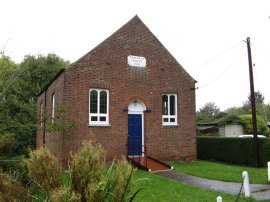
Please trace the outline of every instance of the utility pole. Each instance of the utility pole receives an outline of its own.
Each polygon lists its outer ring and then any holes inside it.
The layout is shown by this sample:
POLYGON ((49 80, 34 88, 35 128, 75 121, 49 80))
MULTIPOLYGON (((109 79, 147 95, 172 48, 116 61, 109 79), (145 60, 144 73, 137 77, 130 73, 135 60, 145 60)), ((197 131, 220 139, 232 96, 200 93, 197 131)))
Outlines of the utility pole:
POLYGON ((252 115, 253 133, 254 151, 254 166, 259 168, 260 164, 259 147, 257 133, 257 129, 256 110, 256 105, 254 91, 254 85, 253 74, 252 59, 251 54, 250 39, 248 36, 246 41, 247 45, 248 57, 249 68, 250 86, 251 105, 252 109, 252 115))

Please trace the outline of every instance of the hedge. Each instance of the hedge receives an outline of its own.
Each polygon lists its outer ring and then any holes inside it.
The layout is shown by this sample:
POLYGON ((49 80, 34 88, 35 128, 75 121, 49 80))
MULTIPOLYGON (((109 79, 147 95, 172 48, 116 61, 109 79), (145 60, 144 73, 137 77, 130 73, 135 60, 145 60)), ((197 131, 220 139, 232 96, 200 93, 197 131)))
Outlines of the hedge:
MULTIPOLYGON (((254 166, 254 146, 252 138, 233 138, 211 137, 197 137, 197 155, 198 159, 205 160, 213 160, 218 161, 235 164, 254 166)), ((261 166, 267 166, 267 162, 270 161, 270 138, 259 138, 259 144, 260 158, 261 166)))

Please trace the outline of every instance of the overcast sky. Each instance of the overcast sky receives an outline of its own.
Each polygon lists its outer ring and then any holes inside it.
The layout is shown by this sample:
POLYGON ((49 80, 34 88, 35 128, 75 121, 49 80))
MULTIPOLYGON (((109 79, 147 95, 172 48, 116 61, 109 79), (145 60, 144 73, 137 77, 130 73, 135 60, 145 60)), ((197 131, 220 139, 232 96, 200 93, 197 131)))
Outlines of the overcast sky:
POLYGON ((28 54, 32 55, 54 53, 65 59, 74 62, 109 36, 137 14, 142 20, 192 77, 198 81, 196 95, 197 109, 209 102, 214 102, 223 110, 235 106, 241 106, 243 101, 247 100, 249 93, 249 81, 247 52, 245 40, 249 36, 251 40, 254 68, 255 90, 260 90, 265 96, 266 103, 270 103, 270 0, 264 0, 173 0, 139 0, 135 1, 125 0, 84 0, 23 0, 0 0, 1 27, 0 32, 0 50, 4 50, 6 55, 16 62, 21 62, 24 56, 28 54))

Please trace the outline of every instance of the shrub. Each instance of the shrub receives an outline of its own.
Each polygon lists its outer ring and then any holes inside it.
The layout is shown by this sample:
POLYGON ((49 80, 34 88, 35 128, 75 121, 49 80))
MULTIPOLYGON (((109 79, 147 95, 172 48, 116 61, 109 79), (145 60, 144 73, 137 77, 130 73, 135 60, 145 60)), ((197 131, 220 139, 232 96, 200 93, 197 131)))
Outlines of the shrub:
POLYGON ((95 184, 98 183, 101 177, 102 172, 104 172, 105 164, 105 152, 103 148, 99 145, 95 145, 95 146, 90 143, 88 143, 84 142, 83 147, 77 154, 71 157, 70 167, 71 171, 71 178, 74 188, 75 191, 81 194, 83 200, 86 195, 86 194, 85 190, 87 186, 91 186, 91 184, 95 184))
POLYGON ((70 165, 71 173, 71 178, 73 185, 74 190, 79 193, 82 197, 82 201, 112 201, 116 202, 125 201, 129 200, 135 197, 138 191, 132 196, 130 196, 130 187, 132 171, 133 171, 132 167, 125 159, 113 161, 112 165, 108 169, 105 164, 105 152, 100 145, 95 145, 95 146, 90 143, 84 143, 82 150, 72 157, 70 165))
MULTIPOLYGON (((140 190, 131 196, 129 187, 132 173, 132 167, 125 159, 113 161, 112 165, 108 169, 105 164, 105 152, 100 145, 93 145, 90 143, 84 143, 83 148, 75 155, 71 157, 70 168, 70 172, 63 174, 61 179, 59 174, 61 173, 57 159, 45 148, 43 148, 30 152, 29 159, 23 160, 28 171, 27 176, 30 183, 30 187, 17 181, 7 174, 0 172, 0 201, 28 201, 27 194, 34 201, 71 202, 84 201, 108 201, 113 202, 132 201, 136 195, 140 190)), ((21 176, 14 172, 13 176, 18 180, 22 180, 21 176)))
MULTIPOLYGON (((245 132, 248 133, 252 134, 253 132, 252 116, 250 115, 242 115, 241 117, 240 115, 241 123, 243 124, 245 132)), ((257 116, 256 118, 257 122, 257 132, 260 134, 265 134, 267 132, 267 128, 265 122, 261 117, 257 116)))
POLYGON ((76 193, 69 188, 67 187, 61 187, 56 189, 51 192, 50 200, 53 202, 80 202, 81 200, 81 198, 80 194, 76 193))
POLYGON ((27 192, 23 185, 19 182, 11 178, 11 176, 7 174, 0 171, 0 201, 28 201, 28 197, 27 192))
POLYGON ((224 116, 220 118, 218 122, 219 122, 219 125, 236 124, 242 124, 240 117, 236 115, 225 114, 224 116))
POLYGON ((267 162, 270 161, 270 139, 266 139, 268 140, 260 140, 264 143, 261 144, 260 151, 261 163, 262 161, 263 165, 267 165, 267 162))
MULTIPOLYGON (((254 165, 254 149, 253 138, 232 138, 210 137, 197 137, 197 153, 198 159, 207 160, 214 160, 229 163, 247 165, 254 165)), ((265 167, 270 158, 270 139, 263 138, 259 139, 259 144, 261 164, 265 167)))
POLYGON ((0 154, 3 155, 4 153, 5 157, 10 156, 11 156, 12 150, 15 143, 14 135, 9 133, 4 133, 6 134, 1 134, 0 137, 0 154))
POLYGON ((113 201, 122 201, 123 199, 127 199, 127 197, 130 192, 130 183, 131 177, 133 170, 131 165, 123 158, 122 160, 118 161, 117 162, 115 168, 115 174, 113 177, 113 179, 111 184, 113 197, 113 201))
POLYGON ((1 168, 3 172, 11 172, 18 171, 22 169, 22 159, 17 157, 18 158, 12 158, 8 160, 5 158, 0 158, 0 170, 1 168))
POLYGON ((60 170, 58 161, 56 157, 51 154, 49 150, 45 148, 42 148, 37 150, 31 151, 29 155, 29 159, 25 160, 26 165, 27 167, 29 180, 31 181, 31 188, 34 192, 41 189, 47 193, 49 193, 52 189, 57 188, 60 186, 60 170))
POLYGON ((120 160, 117 160, 115 164, 115 160, 108 170, 106 174, 102 176, 99 182, 95 184, 89 184, 87 191, 87 197, 89 201, 113 201, 118 202, 123 201, 127 201, 132 196, 129 196, 130 191, 129 187, 132 173, 132 166, 124 159, 120 160))

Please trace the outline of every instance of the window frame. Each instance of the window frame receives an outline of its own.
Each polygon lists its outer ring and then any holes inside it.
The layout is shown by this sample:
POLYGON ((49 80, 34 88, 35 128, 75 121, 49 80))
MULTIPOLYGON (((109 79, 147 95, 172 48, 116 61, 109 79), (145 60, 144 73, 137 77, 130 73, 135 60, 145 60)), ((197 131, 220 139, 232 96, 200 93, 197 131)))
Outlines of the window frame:
POLYGON ((44 121, 44 105, 42 101, 40 104, 40 126, 43 127, 44 121))
POLYGON ((162 94, 162 125, 165 126, 177 126, 178 124, 178 112, 177 114, 178 109, 177 104, 178 106, 177 94, 169 93, 167 94, 162 94), (166 95, 168 99, 167 101, 168 105, 166 108, 168 114, 163 114, 164 111, 163 106, 164 108, 163 102, 164 104, 163 97, 165 95, 166 95), (175 115, 171 114, 171 101, 170 97, 173 96, 174 96, 175 103, 174 105, 175 111, 174 109, 174 114, 175 115), (164 119, 168 119, 167 123, 166 121, 165 123, 164 119), (174 121, 171 121, 171 119, 174 119, 174 121))
POLYGON ((106 89, 92 88, 90 89, 89 90, 89 126, 105 126, 109 125, 109 90, 106 89), (93 91, 97 91, 97 113, 91 113, 91 92, 93 91), (100 110, 101 110, 100 105, 101 105, 100 96, 101 92, 102 92, 105 91, 107 95, 106 99, 106 113, 101 113, 100 110), (92 121, 92 117, 96 117, 97 119, 97 121, 92 121), (106 119, 105 121, 101 121, 100 118, 104 118, 106 119))
POLYGON ((55 93, 53 93, 51 99, 52 97, 51 102, 51 120, 53 124, 55 121, 55 104, 56 100, 55 97, 55 93))

